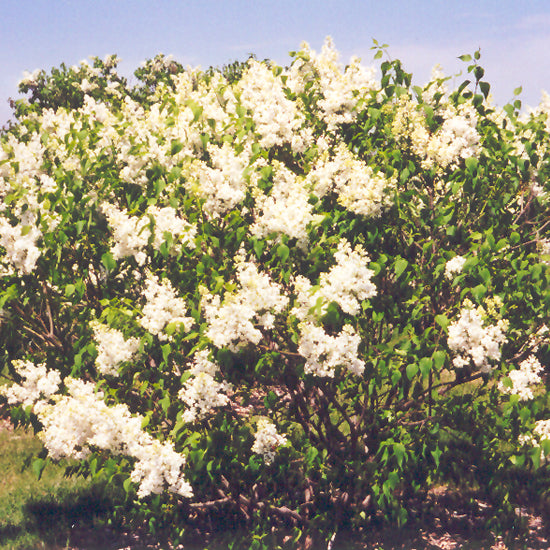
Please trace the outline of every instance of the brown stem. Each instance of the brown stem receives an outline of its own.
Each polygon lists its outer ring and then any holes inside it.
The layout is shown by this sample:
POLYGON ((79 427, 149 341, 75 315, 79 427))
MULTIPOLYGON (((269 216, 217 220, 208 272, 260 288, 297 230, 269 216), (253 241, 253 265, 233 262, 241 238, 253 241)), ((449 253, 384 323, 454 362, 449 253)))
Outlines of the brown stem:
POLYGON ((219 505, 224 504, 231 501, 230 497, 225 497, 219 499, 205 502, 189 503, 188 504, 191 508, 200 509, 207 509, 219 506, 219 505))
MULTIPOLYGON (((236 503, 241 511, 248 521, 250 518, 249 512, 253 511, 254 506, 260 510, 264 510, 269 514, 275 514, 286 519, 291 519, 300 524, 305 523, 301 515, 285 506, 277 507, 264 502, 263 501, 253 502, 248 498, 241 494, 236 495, 237 502, 236 503)), ((227 479, 223 476, 221 477, 222 484, 229 490, 230 485, 227 479)), ((223 496, 222 500, 228 498, 222 490, 218 488, 218 492, 223 496)))
POLYGON ((445 388, 439 392, 441 396, 442 395, 454 387, 469 382, 473 381, 482 377, 482 372, 477 373, 473 374, 468 378, 461 380, 455 380, 434 385, 430 390, 429 388, 423 392, 416 398, 414 400, 410 400, 404 403, 400 408, 402 411, 409 409, 413 404, 418 403, 421 397, 425 395, 430 391, 440 388, 445 388))

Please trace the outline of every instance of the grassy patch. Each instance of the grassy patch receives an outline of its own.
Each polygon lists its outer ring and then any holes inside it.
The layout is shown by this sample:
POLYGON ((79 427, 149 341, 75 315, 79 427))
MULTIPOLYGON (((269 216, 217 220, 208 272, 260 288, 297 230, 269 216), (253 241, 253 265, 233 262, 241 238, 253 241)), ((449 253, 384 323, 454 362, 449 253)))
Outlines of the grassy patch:
POLYGON ((39 453, 42 446, 40 441, 30 433, 22 429, 12 430, 0 428, 0 549, 56 549, 72 547, 71 539, 84 529, 89 530, 101 526, 110 508, 110 502, 101 486, 81 478, 69 477, 64 476, 66 463, 48 464, 44 470, 40 481, 30 466, 32 457, 39 453))

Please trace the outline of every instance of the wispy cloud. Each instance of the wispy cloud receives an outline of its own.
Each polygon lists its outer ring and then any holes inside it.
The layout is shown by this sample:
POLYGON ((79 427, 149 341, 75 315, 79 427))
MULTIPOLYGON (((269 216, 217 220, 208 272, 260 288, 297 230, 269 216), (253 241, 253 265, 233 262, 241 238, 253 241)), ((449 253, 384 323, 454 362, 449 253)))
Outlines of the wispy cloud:
POLYGON ((532 14, 521 17, 517 20, 513 26, 519 31, 532 32, 541 32, 547 35, 550 27, 550 13, 540 13, 538 14, 532 14))

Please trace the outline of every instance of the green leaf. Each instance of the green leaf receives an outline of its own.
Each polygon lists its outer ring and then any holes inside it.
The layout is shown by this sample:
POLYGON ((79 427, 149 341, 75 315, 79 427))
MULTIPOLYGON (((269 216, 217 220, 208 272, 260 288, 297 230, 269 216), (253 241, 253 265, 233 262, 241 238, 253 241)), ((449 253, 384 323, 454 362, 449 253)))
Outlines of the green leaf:
POLYGON ((471 55, 467 54, 465 54, 460 56, 457 58, 464 62, 468 62, 472 60, 472 59, 471 55))
POLYGON ((132 492, 133 490, 133 483, 130 477, 128 477, 123 483, 123 487, 125 491, 127 494, 132 492))
POLYGON ((479 86, 485 98, 486 99, 487 99, 490 89, 490 84, 486 82, 482 81, 480 83, 479 81, 479 86))
POLYGON ((429 374, 432 368, 432 359, 430 358, 425 357, 420 360, 419 364, 421 373, 422 373, 423 378, 426 378, 429 374))
POLYGON ((172 336, 175 332, 179 325, 179 323, 171 322, 169 323, 168 323, 164 329, 164 331, 168 336, 172 336))
POLYGON ((448 318, 444 315, 440 314, 435 316, 435 322, 441 327, 445 330, 449 324, 450 322, 448 318))
POLYGON ((264 246, 265 245, 264 241, 262 241, 254 239, 252 242, 254 251, 258 259, 260 259, 262 255, 264 246))
POLYGON ((277 254, 281 260, 283 262, 284 262, 288 259, 290 252, 289 247, 283 243, 278 246, 277 250, 277 254))
POLYGON ((405 446, 401 443, 394 443, 393 448, 393 452, 396 457, 398 464, 401 469, 403 461, 403 460, 405 456, 406 452, 405 446))
POLYGON ((475 173, 476 170, 478 165, 478 160, 474 157, 470 157, 465 159, 465 164, 468 171, 471 174, 475 173))
POLYGON ((313 447, 309 447, 305 455, 305 460, 306 464, 310 467, 314 466, 314 465, 319 454, 319 452, 317 448, 313 447))
POLYGON ((173 140, 171 143, 171 154, 172 156, 177 154, 178 153, 183 149, 184 145, 178 140, 173 140))
POLYGON ((170 396, 168 395, 166 395, 163 399, 159 400, 159 404, 161 405, 162 409, 164 412, 166 414, 171 403, 170 396))
POLYGON ((407 268, 408 264, 407 260, 403 258, 398 258, 394 265, 394 272, 396 276, 397 280, 402 275, 406 268, 407 268))
POLYGON ((102 255, 101 260, 103 264, 107 271, 113 271, 116 267, 117 265, 115 260, 111 252, 107 252, 102 255))
POLYGON ((93 478, 96 474, 98 465, 98 460, 97 458, 93 458, 93 459, 89 461, 89 464, 90 472, 93 478))
POLYGON ((86 221, 84 220, 79 220, 75 225, 76 227, 77 235, 80 235, 85 225, 86 225, 86 221))
POLYGON ((481 302, 485 295, 487 291, 487 287, 483 284, 479 284, 471 290, 472 295, 476 300, 479 304, 481 302))
POLYGON ((433 357, 433 363, 436 370, 440 370, 443 368, 446 358, 446 352, 442 350, 438 350, 434 352, 433 357))
POLYGON ((439 467, 440 459, 440 458, 442 454, 442 450, 438 448, 436 449, 431 451, 431 454, 434 459, 436 467, 437 468, 439 467))
POLYGON ((202 114, 203 110, 203 107, 201 106, 196 102, 191 100, 187 104, 188 106, 191 110, 194 116, 193 121, 193 122, 197 122, 202 114))
POLYGON ((47 460, 40 458, 35 458, 32 463, 32 469, 35 474, 36 475, 38 480, 40 480, 47 463, 47 460))
POLYGON ((419 368, 418 364, 414 363, 407 365, 406 369, 406 373, 409 380, 412 380, 416 374, 418 372, 419 368))
POLYGON ((68 284, 65 288, 65 294, 67 297, 71 297, 74 294, 75 290, 75 285, 71 284, 68 284))
POLYGON ((270 390, 268 394, 264 397, 264 405, 269 409, 273 409, 275 405, 278 401, 279 399, 277 395, 272 391, 270 390))
POLYGON ((479 274, 486 286, 487 285, 489 284, 491 280, 491 276, 489 270, 486 268, 482 268, 479 272, 479 274))

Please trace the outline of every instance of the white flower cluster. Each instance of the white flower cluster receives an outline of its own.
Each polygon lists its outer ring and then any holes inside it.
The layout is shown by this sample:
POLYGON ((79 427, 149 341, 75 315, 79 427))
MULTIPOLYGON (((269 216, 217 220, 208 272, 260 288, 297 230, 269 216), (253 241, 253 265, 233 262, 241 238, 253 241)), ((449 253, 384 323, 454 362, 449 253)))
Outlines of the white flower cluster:
POLYGON ((199 197, 205 200, 203 208, 206 214, 212 218, 220 217, 232 209, 244 199, 246 193, 247 185, 243 172, 250 162, 250 154, 247 148, 237 155, 234 150, 227 142, 222 147, 209 144, 208 149, 212 166, 201 160, 193 160, 189 166, 189 180, 186 186, 199 197))
POLYGON ((157 336, 162 340, 166 340, 168 336, 162 332, 168 324, 183 325, 185 331, 189 331, 194 323, 193 318, 186 316, 187 310, 187 306, 184 299, 178 297, 171 283, 167 278, 159 282, 158 276, 148 274, 145 284, 145 289, 143 293, 146 303, 142 311, 142 317, 138 320, 141 326, 152 334, 157 336))
POLYGON ((23 73, 23 78, 19 81, 18 86, 26 85, 31 86, 36 85, 38 81, 38 78, 42 72, 41 69, 36 69, 31 73, 25 70, 23 73))
POLYGON ((513 370, 508 373, 508 377, 511 382, 511 387, 501 381, 498 385, 499 390, 507 394, 518 395, 520 400, 528 400, 533 399, 533 387, 541 382, 540 372, 544 369, 543 368, 536 356, 532 355, 520 363, 519 369, 513 370))
POLYGON ((295 277, 295 290, 297 294, 297 304, 291 313, 301 320, 320 318, 326 313, 328 305, 332 302, 336 302, 346 314, 355 315, 359 314, 361 301, 375 296, 377 292, 374 283, 370 280, 375 273, 366 266, 370 260, 362 245, 357 245, 353 250, 347 239, 342 239, 338 245, 337 251, 334 256, 336 263, 329 271, 320 274, 318 287, 313 287, 308 279, 300 275, 295 277), (314 315, 311 308, 317 308, 314 315))
POLYGON ((60 374, 56 371, 47 371, 45 364, 40 364, 36 365, 30 361, 14 360, 13 365, 16 371, 23 379, 21 384, 14 384, 10 386, 0 386, 0 394, 6 397, 9 404, 14 404, 21 403, 24 407, 33 406, 39 399, 46 399, 57 392, 61 381, 60 374))
MULTIPOLYGON (((483 372, 491 371, 490 361, 498 361, 501 356, 501 345, 506 342, 505 333, 508 327, 507 320, 499 319, 496 324, 488 324, 486 318, 486 310, 481 306, 474 310, 472 302, 466 302, 465 307, 461 310, 459 318, 448 326, 448 347, 456 354, 452 364, 457 368, 461 368, 472 363, 483 372)), ((494 308, 494 305, 490 304, 488 309, 494 308)))
POLYGON ((41 231, 36 227, 34 214, 27 210, 23 215, 19 223, 14 226, 11 225, 6 218, 0 217, 0 245, 5 248, 6 254, 6 260, 16 269, 22 274, 27 275, 33 272, 41 252, 37 245, 38 240, 42 237, 41 231))
POLYGON ((277 433, 276 426, 269 420, 265 418, 260 418, 257 423, 257 429, 255 435, 255 440, 251 450, 257 454, 262 455, 266 464, 271 464, 274 460, 277 448, 287 443, 287 438, 284 436, 277 433))
POLYGON ((298 353, 307 360, 304 367, 304 373, 322 377, 334 377, 336 368, 340 366, 344 367, 351 373, 359 376, 364 372, 365 362, 358 358, 358 348, 361 342, 361 338, 350 325, 345 325, 340 333, 334 337, 330 335, 321 327, 309 322, 299 324, 300 334, 298 353))
MULTIPOLYGON (((147 259, 146 248, 151 237, 150 222, 149 216, 153 218, 154 224, 154 229, 152 245, 157 251, 165 240, 165 233, 169 232, 178 244, 190 248, 195 248, 194 238, 196 234, 196 227, 179 216, 174 208, 170 206, 165 207, 149 206, 144 217, 130 216, 124 211, 112 204, 104 203, 100 206, 107 218, 113 234, 114 245, 110 248, 114 258, 118 259, 133 256, 139 265, 143 265, 147 259)), ((180 248, 176 247, 175 252, 180 248)))
POLYGON ((139 349, 140 342, 138 338, 133 338, 125 339, 123 333, 118 330, 102 324, 96 321, 91 324, 93 331, 98 354, 95 362, 97 369, 101 374, 106 375, 117 376, 118 372, 117 367, 120 363, 129 361, 139 349))
MULTIPOLYGON (((550 256, 550 239, 541 239, 538 243, 539 253, 540 251, 541 256, 550 256)), ((542 263, 547 264, 545 265, 550 265, 550 260, 548 259, 542 259, 542 263)))
POLYGON ((218 365, 208 359, 209 350, 201 350, 196 353, 194 357, 193 363, 189 371, 193 376, 185 382, 184 386, 179 392, 178 396, 188 407, 183 416, 184 422, 192 422, 203 418, 214 408, 226 405, 230 401, 225 392, 232 391, 232 386, 226 382, 219 382, 214 379, 219 370, 218 365))
POLYGON ((114 204, 102 203, 102 211, 106 216, 113 233, 114 245, 110 248, 114 258, 119 259, 129 256, 133 256, 138 264, 142 265, 145 263, 147 256, 144 250, 148 243, 151 234, 149 228, 149 220, 145 218, 140 218, 136 216, 129 216, 125 211, 118 208, 114 204))
POLYGON ((142 498, 152 493, 161 493, 167 485, 169 490, 186 497, 192 497, 192 490, 181 471, 185 464, 185 458, 175 451, 172 442, 160 442, 141 429, 142 417, 132 416, 127 406, 122 404, 108 407, 103 400, 103 392, 94 392, 94 384, 66 377, 64 381, 69 395, 56 396, 53 403, 41 402, 34 407, 43 428, 39 435, 53 459, 68 458, 82 459, 88 456, 93 448, 97 448, 137 459, 130 477, 134 482, 139 484, 138 497, 142 498))
POLYGON ((242 106, 250 112, 256 129, 260 136, 260 143, 262 147, 269 148, 286 143, 292 144, 294 151, 300 153, 310 144, 311 137, 307 131, 300 131, 305 122, 305 117, 298 109, 296 103, 286 97, 281 78, 274 75, 272 70, 263 63, 250 59, 248 63, 248 67, 244 72, 238 84, 238 89, 242 106))
POLYGON ((447 279, 453 279, 454 275, 461 272, 465 263, 467 259, 459 255, 457 255, 452 258, 446 262, 445 267, 444 274, 447 279))
POLYGON ((206 335, 217 348, 227 347, 232 351, 236 351, 250 343, 258 344, 262 337, 262 332, 255 326, 254 321, 261 327, 269 330, 273 327, 276 314, 281 313, 287 306, 289 301, 287 297, 283 295, 281 287, 276 283, 272 282, 268 274, 260 273, 254 263, 238 258, 237 269, 237 278, 239 285, 237 291, 232 293, 226 293, 222 303, 219 295, 214 296, 205 291, 201 303, 207 321, 209 325, 206 335))
POLYGON ((250 228, 251 234, 260 238, 265 237, 272 232, 285 234, 292 238, 296 238, 298 246, 305 248, 309 240, 307 232, 307 226, 314 218, 312 211, 312 206, 309 202, 309 193, 302 180, 280 163, 274 163, 275 170, 273 180, 273 187, 269 196, 258 193, 256 197, 255 222, 250 228))
POLYGON ((432 68, 430 81, 426 85, 422 94, 422 98, 425 103, 437 106, 443 101, 447 99, 448 93, 448 88, 445 82, 446 78, 441 65, 437 64, 432 68))
POLYGON ((325 315, 330 302, 336 302, 344 312, 354 316, 360 312, 361 302, 376 295, 377 291, 371 280, 374 272, 367 267, 369 258, 362 246, 358 244, 353 250, 347 239, 342 239, 335 254, 336 264, 328 271, 320 274, 318 285, 314 287, 308 279, 300 275, 295 277, 294 284, 296 295, 296 305, 290 312, 301 321, 299 325, 300 335, 298 352, 307 360, 304 369, 306 373, 326 377, 334 377, 335 369, 339 366, 345 367, 349 372, 358 375, 362 374, 365 364, 358 356, 358 347, 362 339, 350 325, 345 325, 339 334, 332 336, 326 333, 324 329, 318 325, 319 319, 325 315))
POLYGON ((358 244, 353 250, 348 240, 342 239, 339 243, 335 254, 336 264, 326 273, 320 273, 319 294, 327 302, 335 301, 341 307, 344 312, 356 316, 360 310, 360 302, 376 295, 376 288, 371 279, 375 272, 366 267, 370 259, 362 246, 358 244))
POLYGON ((376 89, 380 86, 374 77, 375 73, 373 68, 364 68, 357 57, 352 57, 344 71, 339 59, 339 53, 335 48, 331 38, 327 37, 320 53, 313 52, 307 43, 303 43, 299 58, 294 62, 288 73, 287 85, 292 92, 297 93, 303 92, 307 85, 314 85, 320 97, 317 103, 321 117, 327 124, 328 130, 331 131, 342 124, 353 122, 356 115, 356 107, 361 98, 367 93, 376 89))
MULTIPOLYGON (((546 420, 537 420, 533 429, 532 434, 528 434, 520 435, 519 440, 520 444, 526 444, 530 445, 534 447, 540 447, 543 440, 550 440, 550 419, 546 420)), ((547 458, 544 452, 541 449, 541 460, 545 460, 547 458)))
POLYGON ((393 133, 409 143, 412 151, 423 159, 422 166, 427 169, 437 166, 442 169, 458 167, 459 160, 477 156, 480 138, 476 128, 478 120, 477 113, 474 107, 467 102, 456 107, 448 104, 438 110, 438 115, 443 118, 443 122, 438 130, 431 133, 427 124, 425 114, 419 110, 419 105, 409 98, 402 97, 392 125, 393 133))
POLYGON ((376 174, 366 163, 354 156, 345 144, 341 143, 337 147, 334 156, 331 160, 328 151, 321 155, 306 178, 314 194, 321 198, 331 192, 335 192, 338 196, 338 202, 350 211, 363 216, 374 217, 380 216, 383 210, 392 203, 386 191, 395 186, 395 180, 387 178, 381 174, 376 174))
POLYGON ((479 145, 480 137, 476 129, 477 125, 477 113, 473 106, 463 104, 456 108, 448 106, 443 115, 445 119, 441 127, 431 138, 428 144, 426 165, 433 163, 444 168, 449 167, 456 168, 459 160, 477 156, 479 145))
POLYGON ((171 234, 176 243, 180 245, 174 248, 176 253, 182 247, 191 248, 195 248, 195 244, 194 240, 197 230, 196 226, 190 223, 178 215, 176 209, 170 206, 160 208, 152 205, 147 208, 147 214, 153 217, 154 223, 153 248, 158 250, 166 240, 165 233, 171 234))

